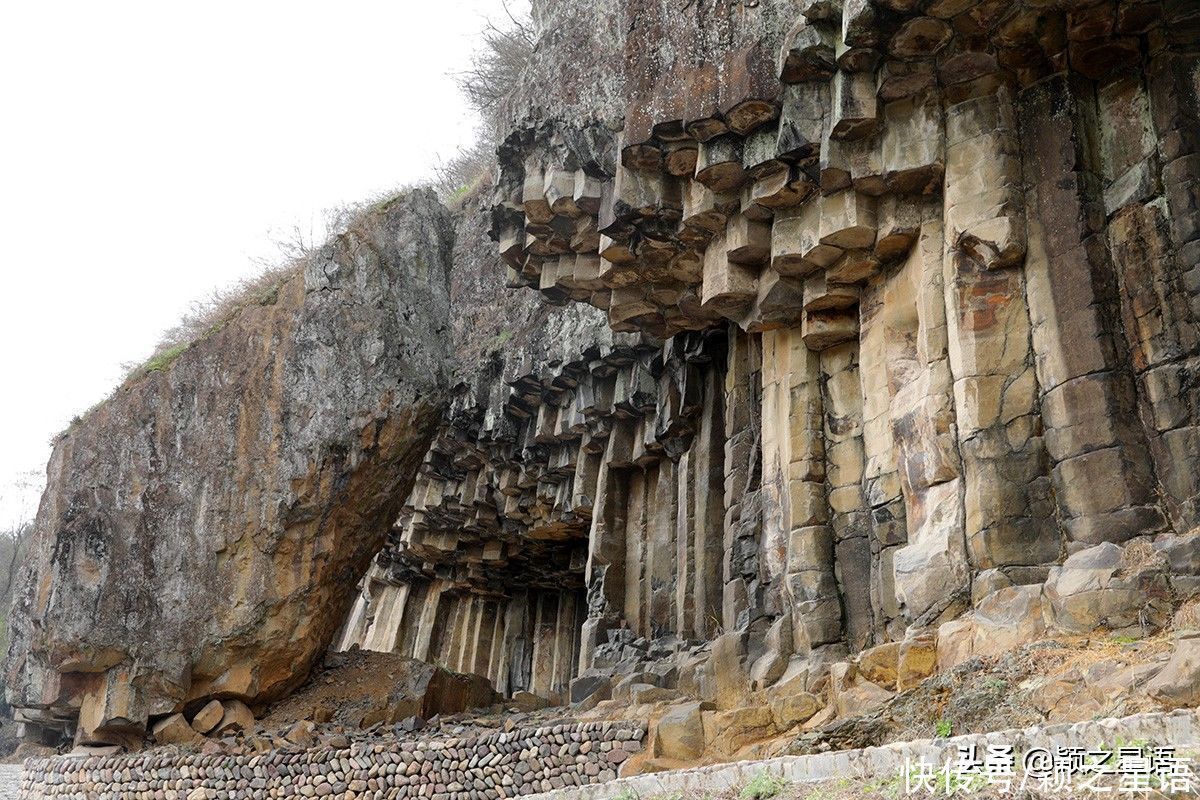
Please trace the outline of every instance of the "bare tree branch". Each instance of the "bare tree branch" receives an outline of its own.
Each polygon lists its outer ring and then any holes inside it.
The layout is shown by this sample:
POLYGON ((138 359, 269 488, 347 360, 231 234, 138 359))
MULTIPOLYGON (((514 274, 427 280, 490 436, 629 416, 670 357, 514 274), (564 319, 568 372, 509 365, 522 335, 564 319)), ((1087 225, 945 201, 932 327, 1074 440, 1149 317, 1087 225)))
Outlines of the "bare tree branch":
POLYGON ((455 77, 469 104, 484 117, 485 122, 495 128, 506 103, 521 80, 533 56, 534 40, 531 20, 524 16, 518 18, 505 3, 503 7, 510 24, 502 28, 489 20, 482 33, 483 45, 473 56, 470 68, 455 77))

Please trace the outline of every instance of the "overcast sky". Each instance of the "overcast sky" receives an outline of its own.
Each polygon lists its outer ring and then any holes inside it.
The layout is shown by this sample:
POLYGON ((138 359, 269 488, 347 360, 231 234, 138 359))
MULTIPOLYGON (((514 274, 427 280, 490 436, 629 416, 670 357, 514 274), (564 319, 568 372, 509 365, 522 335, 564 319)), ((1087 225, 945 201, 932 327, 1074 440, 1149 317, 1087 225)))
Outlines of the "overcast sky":
POLYGON ((5 243, 0 291, 0 377, 0 529, 35 512, 51 437, 104 396, 123 378, 122 363, 141 361, 192 302, 255 271, 250 258, 272 253, 272 235, 320 219, 322 211, 426 178, 439 155, 445 159, 471 140, 476 121, 458 93, 451 74, 464 69, 486 19, 505 20, 501 0, 285 2, 272 0, 191 4, 111 0, 104 2, 7 3, 0 12, 0 226, 5 243))

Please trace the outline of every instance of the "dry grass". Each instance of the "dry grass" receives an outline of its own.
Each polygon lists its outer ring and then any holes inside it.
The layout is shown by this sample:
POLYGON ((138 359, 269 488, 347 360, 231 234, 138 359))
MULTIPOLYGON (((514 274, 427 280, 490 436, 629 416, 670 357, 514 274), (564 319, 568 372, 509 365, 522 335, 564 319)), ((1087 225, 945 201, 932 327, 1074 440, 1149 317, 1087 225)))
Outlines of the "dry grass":
POLYGON ((268 268, 231 286, 214 289, 208 297, 194 301, 178 323, 163 333, 149 358, 143 362, 128 362, 122 365, 126 372, 123 385, 134 382, 151 373, 166 369, 193 344, 220 329, 244 308, 252 304, 268 305, 274 302, 279 288, 283 283, 303 269, 303 261, 298 259, 286 264, 268 268))
POLYGON ((165 369, 195 342, 219 329, 248 305, 255 303, 262 305, 273 303, 280 285, 303 269, 303 261, 297 260, 287 264, 267 269, 232 286, 215 289, 207 298, 193 302, 189 310, 178 323, 163 334, 150 357, 142 364, 126 364, 126 382, 135 381, 152 372, 165 369))
POLYGON ((1121 568, 1118 574, 1121 578, 1133 575, 1146 568, 1165 566, 1165 558, 1159 553, 1155 551, 1150 537, 1145 536, 1132 540, 1126 544, 1122 555, 1121 568))
MULTIPOLYGON (((456 203, 486 182, 496 162, 497 137, 506 103, 518 86, 535 53, 532 20, 525 14, 514 14, 505 6, 507 20, 500 24, 489 21, 482 33, 483 45, 475 52, 470 69, 454 77, 469 104, 479 113, 484 123, 474 144, 433 166, 433 177, 429 184, 445 203, 456 203)), ((191 345, 221 327, 244 308, 252 304, 273 302, 273 294, 283 282, 302 270, 307 258, 331 237, 353 226, 370 210, 414 187, 406 187, 367 200, 323 211, 317 230, 296 225, 273 240, 280 256, 276 262, 259 262, 259 272, 233 285, 214 289, 209 296, 193 302, 178 324, 164 332, 150 356, 143 362, 126 363, 125 383, 166 368, 191 345)))
POLYGON ((496 141, 489 131, 484 133, 472 146, 462 149, 447 161, 439 161, 434 168, 434 178, 432 184, 440 199, 452 207, 457 207, 481 184, 487 182, 496 163, 496 141))
POLYGON ((1181 604, 1173 616, 1171 626, 1174 630, 1200 630, 1200 596, 1194 596, 1181 604))
POLYGON ((505 3, 506 20, 498 24, 489 20, 481 34, 483 43, 473 54, 470 68, 454 77, 467 103, 480 115, 481 123, 473 145, 461 149, 450 158, 435 165, 433 187, 445 203, 452 204, 458 202, 485 178, 495 166, 497 147, 514 92, 519 88, 534 58, 535 44, 532 20, 526 13, 514 14, 505 3))
POLYGON ((362 223, 369 214, 416 187, 408 186, 385 192, 363 201, 322 210, 318 225, 306 229, 297 224, 285 232, 274 235, 272 241, 278 253, 278 260, 256 260, 257 272, 229 286, 216 288, 206 297, 194 301, 178 323, 163 333, 149 358, 144 361, 123 364, 126 374, 123 383, 127 384, 153 372, 165 369, 179 356, 195 343, 217 331, 248 306, 274 304, 279 289, 287 280, 302 272, 312 255, 332 239, 362 223))

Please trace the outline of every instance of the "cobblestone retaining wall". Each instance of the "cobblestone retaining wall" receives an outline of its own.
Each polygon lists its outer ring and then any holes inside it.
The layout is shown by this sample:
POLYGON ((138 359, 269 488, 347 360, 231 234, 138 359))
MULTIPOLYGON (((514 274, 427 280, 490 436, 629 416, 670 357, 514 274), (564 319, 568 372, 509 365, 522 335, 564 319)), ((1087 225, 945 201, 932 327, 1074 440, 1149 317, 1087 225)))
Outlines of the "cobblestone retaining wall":
POLYGON ((346 749, 281 750, 258 755, 184 755, 160 753, 113 757, 29 759, 21 782, 21 798, 93 798, 99 795, 114 800, 236 800, 240 798, 325 797, 335 800, 397 800, 428 797, 432 800, 495 800, 602 782, 615 778, 621 762, 642 748, 645 728, 635 723, 598 722, 499 732, 476 737, 410 741, 385 744, 357 743, 346 749))

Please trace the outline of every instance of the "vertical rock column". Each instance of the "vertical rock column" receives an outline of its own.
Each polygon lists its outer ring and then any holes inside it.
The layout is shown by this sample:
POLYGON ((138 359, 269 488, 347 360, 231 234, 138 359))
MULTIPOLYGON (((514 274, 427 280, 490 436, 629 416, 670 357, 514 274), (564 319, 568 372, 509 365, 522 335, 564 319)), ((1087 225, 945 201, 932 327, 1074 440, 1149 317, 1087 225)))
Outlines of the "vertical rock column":
POLYGON ((822 376, 827 489, 830 508, 830 526, 833 534, 836 575, 844 612, 847 643, 852 651, 862 650, 873 641, 873 617, 870 601, 870 518, 863 492, 864 459, 863 440, 863 401, 859 367, 859 345, 857 340, 825 349, 819 355, 822 376))
POLYGON ((699 638, 713 639, 722 624, 722 583, 724 499, 724 395, 723 372, 714 366, 704 370, 703 387, 703 403, 697 432, 688 456, 691 473, 690 489, 693 507, 691 592, 693 620, 692 629, 699 638))
POLYGON ((445 622, 441 617, 442 604, 448 599, 443 597, 443 586, 441 581, 433 583, 426 594, 425 600, 420 616, 417 621, 417 632, 413 649, 412 656, 418 660, 429 661, 433 655, 432 650, 435 625, 445 622))
POLYGON ((620 431, 615 427, 609 434, 605 453, 598 470, 597 495, 590 528, 588 562, 586 570, 588 615, 581 632, 580 670, 590 667, 595 647, 604 642, 605 632, 618 623, 620 610, 624 608, 626 487, 623 472, 612 466, 611 455, 619 445, 620 431))
POLYGON ((647 531, 647 515, 654 512, 649 504, 652 500, 652 485, 645 472, 639 469, 631 469, 628 474, 628 503, 625 518, 625 572, 623 616, 627 625, 639 635, 648 635, 648 624, 647 583, 645 569, 645 555, 648 542, 647 531))
POLYGON ((726 631, 745 630, 752 617, 761 614, 763 591, 759 562, 759 548, 761 524, 761 503, 759 489, 759 454, 761 446, 760 405, 757 390, 762 361, 760 343, 757 336, 744 333, 730 325, 725 386, 725 453, 724 589, 722 623, 726 631))
POLYGON ((762 509, 762 539, 760 549, 760 567, 770 590, 768 606, 773 613, 780 614, 790 605, 782 599, 785 581, 791 512, 789 499, 790 445, 787 423, 791 412, 789 391, 790 377, 790 339, 787 329, 766 331, 762 335, 762 468, 761 487, 762 509))
POLYGON ((577 629, 580 621, 577 616, 577 603, 573 593, 544 590, 531 594, 531 603, 536 604, 532 657, 532 669, 529 691, 555 702, 563 701, 577 660, 577 629))
POLYGON ((1120 325, 1116 280, 1103 236, 1104 215, 1099 176, 1091 163, 1086 119, 1094 89, 1082 79, 1059 74, 1023 91, 1018 104, 1027 194, 1028 252, 1025 270, 1041 404, 1059 517, 1069 541, 1076 546, 1122 541, 1139 534, 1161 530, 1165 521, 1156 501, 1153 467, 1137 414, 1136 392, 1120 325))
MULTIPOLYGON (((896 303, 891 279, 881 276, 868 283, 860 302, 860 375, 863 397, 864 497, 871 515, 870 523, 872 562, 870 598, 877 628, 887 631, 892 623, 903 624, 896 592, 893 561, 896 548, 907 541, 906 514, 893 431, 891 407, 896 389, 889 381, 889 362, 897 355, 892 337, 909 333, 890 324, 890 313, 896 303)), ((902 280, 907 274, 903 267, 897 273, 896 281, 902 280)), ((904 307, 915 317, 915 303, 904 307)))
POLYGON ((948 107, 946 120, 947 158, 944 195, 946 246, 944 265, 951 363, 964 482, 966 542, 972 566, 978 569, 1053 562, 1059 554, 1059 539, 1053 530, 1049 479, 1042 474, 1045 457, 1037 408, 1038 386, 1029 342, 1030 326, 1022 268, 1026 251, 1021 164, 1013 108, 1006 90, 975 98, 948 107))
POLYGON ((1197 109, 1200 58, 1164 51, 1150 62, 1147 97, 1137 84, 1112 85, 1100 89, 1100 114, 1110 130, 1102 151, 1107 206, 1126 201, 1122 207, 1110 209, 1108 240, 1119 280, 1123 322, 1139 387, 1140 407, 1165 506, 1178 533, 1188 532, 1200 522, 1200 474, 1190 466, 1200 446, 1200 239, 1200 113, 1197 109), (1136 179, 1144 162, 1150 162, 1151 176, 1140 184, 1136 179))
POLYGON ((963 533, 964 517, 961 474, 949 359, 942 269, 943 243, 941 211, 926 202, 915 246, 895 271, 873 283, 864 299, 861 372, 865 399, 865 441, 867 453, 867 492, 873 511, 872 529, 877 550, 872 588, 879 619, 892 638, 899 638, 908 622, 940 607, 940 601, 961 591, 967 570, 963 533))
POLYGON ((678 572, 678 554, 676 544, 676 515, 678 507, 677 494, 676 464, 667 458, 663 458, 647 471, 648 480, 653 482, 652 497, 647 510, 648 563, 646 580, 647 608, 647 634, 654 637, 662 636, 675 632, 677 619, 675 611, 675 583, 678 572))
POLYGON ((842 609, 834 567, 834 549, 826 481, 826 460, 821 383, 820 355, 806 347, 799 326, 764 332, 763 385, 764 430, 763 469, 764 540, 782 539, 784 551, 781 565, 784 617, 790 619, 792 647, 801 654, 843 640, 842 609))
POLYGON ((379 608, 363 638, 365 649, 390 652, 396 647, 405 613, 410 588, 407 584, 398 586, 390 584, 381 584, 379 591, 379 608))

